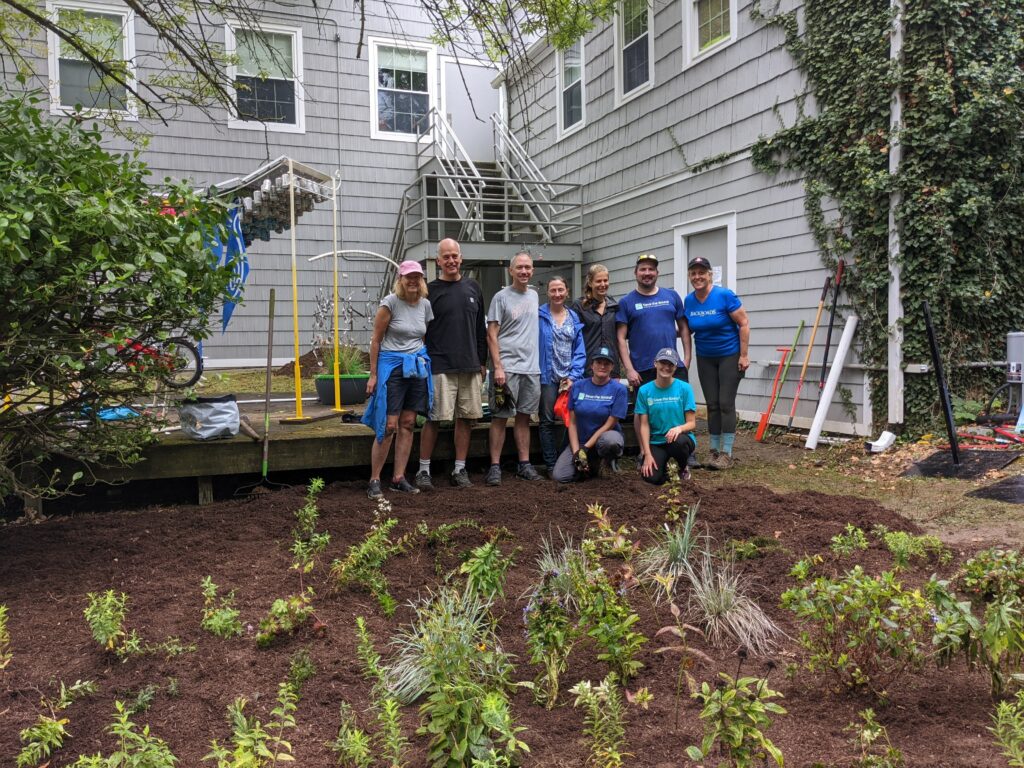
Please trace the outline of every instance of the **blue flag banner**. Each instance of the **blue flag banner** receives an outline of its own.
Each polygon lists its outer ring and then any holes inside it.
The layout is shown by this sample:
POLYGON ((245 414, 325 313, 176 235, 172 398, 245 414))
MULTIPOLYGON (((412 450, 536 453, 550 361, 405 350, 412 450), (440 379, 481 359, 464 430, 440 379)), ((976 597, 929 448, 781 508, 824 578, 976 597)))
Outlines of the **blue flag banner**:
POLYGON ((213 234, 208 241, 208 246, 214 258, 216 267, 228 266, 232 268, 233 275, 226 289, 226 294, 222 312, 222 333, 226 330, 235 307, 242 297, 245 283, 250 270, 247 258, 242 228, 242 206, 234 206, 229 211, 226 226, 226 243, 221 240, 218 234, 213 234))

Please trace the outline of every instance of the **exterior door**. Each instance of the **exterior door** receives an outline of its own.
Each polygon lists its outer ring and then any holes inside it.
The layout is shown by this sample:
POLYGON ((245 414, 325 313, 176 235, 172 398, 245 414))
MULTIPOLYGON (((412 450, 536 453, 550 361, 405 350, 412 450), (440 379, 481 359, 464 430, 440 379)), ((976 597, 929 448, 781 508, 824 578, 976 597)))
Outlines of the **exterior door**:
POLYGON ((472 160, 483 162, 494 162, 492 130, 489 116, 499 110, 499 90, 491 86, 491 82, 498 73, 492 66, 465 61, 460 62, 448 57, 441 57, 442 113, 453 129, 472 160))

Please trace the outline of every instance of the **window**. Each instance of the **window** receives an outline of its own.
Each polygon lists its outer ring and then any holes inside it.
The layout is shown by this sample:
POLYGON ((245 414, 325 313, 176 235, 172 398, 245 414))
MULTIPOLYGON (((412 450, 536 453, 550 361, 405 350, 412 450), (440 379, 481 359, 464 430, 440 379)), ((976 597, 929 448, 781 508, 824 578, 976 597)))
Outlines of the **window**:
POLYGON ((228 48, 238 59, 231 72, 236 94, 236 117, 229 123, 231 127, 289 132, 304 132, 304 114, 302 92, 302 51, 300 30, 263 24, 259 30, 229 27, 226 36, 228 48))
POLYGON ((648 0, 623 0, 618 17, 617 29, 619 54, 617 60, 618 74, 616 88, 619 99, 639 93, 651 85, 652 37, 650 33, 651 26, 651 10, 648 0))
POLYGON ((429 129, 428 114, 433 103, 433 73, 435 69, 433 49, 425 47, 410 47, 374 42, 371 66, 372 85, 371 92, 376 112, 371 133, 374 137, 404 140, 412 140, 429 129))
MULTIPOLYGON (((51 112, 66 113, 79 106, 86 110, 120 112, 134 117, 134 105, 125 84, 103 74, 87 57, 50 31, 48 35, 51 101, 51 112)), ((51 18, 61 27, 76 35, 94 58, 104 63, 134 89, 135 82, 133 65, 134 53, 134 15, 127 9, 96 4, 80 5, 68 5, 53 3, 48 6, 51 18)))
POLYGON ((581 128, 584 122, 583 39, 581 38, 569 49, 559 52, 560 95, 559 106, 560 121, 559 126, 562 134, 581 128))
POLYGON ((736 9, 734 0, 683 0, 684 6, 689 11, 684 11, 684 38, 685 61, 687 65, 716 50, 735 39, 736 17, 736 9))

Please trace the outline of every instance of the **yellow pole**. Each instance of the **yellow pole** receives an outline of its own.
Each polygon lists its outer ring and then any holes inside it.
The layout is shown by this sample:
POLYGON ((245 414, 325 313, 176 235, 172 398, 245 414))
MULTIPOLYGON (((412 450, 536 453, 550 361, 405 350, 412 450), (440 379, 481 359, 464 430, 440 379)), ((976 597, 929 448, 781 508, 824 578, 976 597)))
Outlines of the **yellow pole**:
POLYGON ((340 185, 340 179, 337 173, 334 179, 332 200, 333 206, 332 231, 333 257, 333 301, 334 323, 333 343, 334 353, 333 371, 334 379, 335 411, 341 411, 340 395, 339 328, 339 292, 338 269, 338 249, 337 234, 338 212, 337 196, 340 185))
POLYGON ((296 408, 296 419, 303 419, 302 404, 300 355, 297 277, 297 252, 296 235, 295 194, 293 159, 288 159, 290 221, 292 296, 293 322, 294 358, 294 377, 296 408))

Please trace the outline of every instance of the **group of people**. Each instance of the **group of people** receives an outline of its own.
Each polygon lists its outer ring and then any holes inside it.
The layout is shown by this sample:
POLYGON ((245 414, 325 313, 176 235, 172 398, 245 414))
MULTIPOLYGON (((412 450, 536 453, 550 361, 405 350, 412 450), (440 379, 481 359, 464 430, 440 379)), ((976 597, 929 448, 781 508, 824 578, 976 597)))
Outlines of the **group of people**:
POLYGON ((541 451, 549 479, 563 483, 615 471, 625 445, 620 425, 633 406, 634 426, 640 447, 639 472, 648 483, 664 484, 668 459, 675 458, 687 479, 696 449, 695 398, 688 381, 693 335, 699 376, 707 404, 710 439, 709 469, 731 468, 736 419, 735 400, 739 382, 748 366, 749 322, 740 301, 733 291, 713 284, 711 264, 701 256, 690 260, 687 273, 694 290, 683 299, 675 290, 658 287, 658 260, 653 254, 638 255, 634 271, 637 287, 619 302, 609 295, 610 273, 602 264, 588 270, 584 296, 569 304, 569 286, 563 277, 548 278, 544 306, 530 283, 535 269, 530 253, 515 253, 509 264, 510 283, 495 295, 486 309, 479 283, 463 275, 461 249, 454 239, 444 239, 437 248, 438 278, 427 284, 423 269, 415 260, 402 262, 393 293, 384 298, 375 318, 370 350, 369 402, 362 420, 375 430, 368 497, 383 495, 381 474, 393 441, 396 448, 390 490, 411 493, 433 489, 431 462, 441 421, 454 421, 455 462, 448 481, 459 489, 472 486, 466 468, 472 426, 483 416, 482 386, 491 360, 489 466, 483 482, 493 487, 502 484, 500 459, 510 418, 518 460, 514 475, 527 482, 544 480, 530 460, 530 421, 538 414, 541 451), (419 466, 411 483, 406 476, 417 413, 427 417, 421 433, 419 466), (683 359, 677 353, 677 340, 682 342, 683 359), (621 371, 630 388, 618 380, 621 371))

